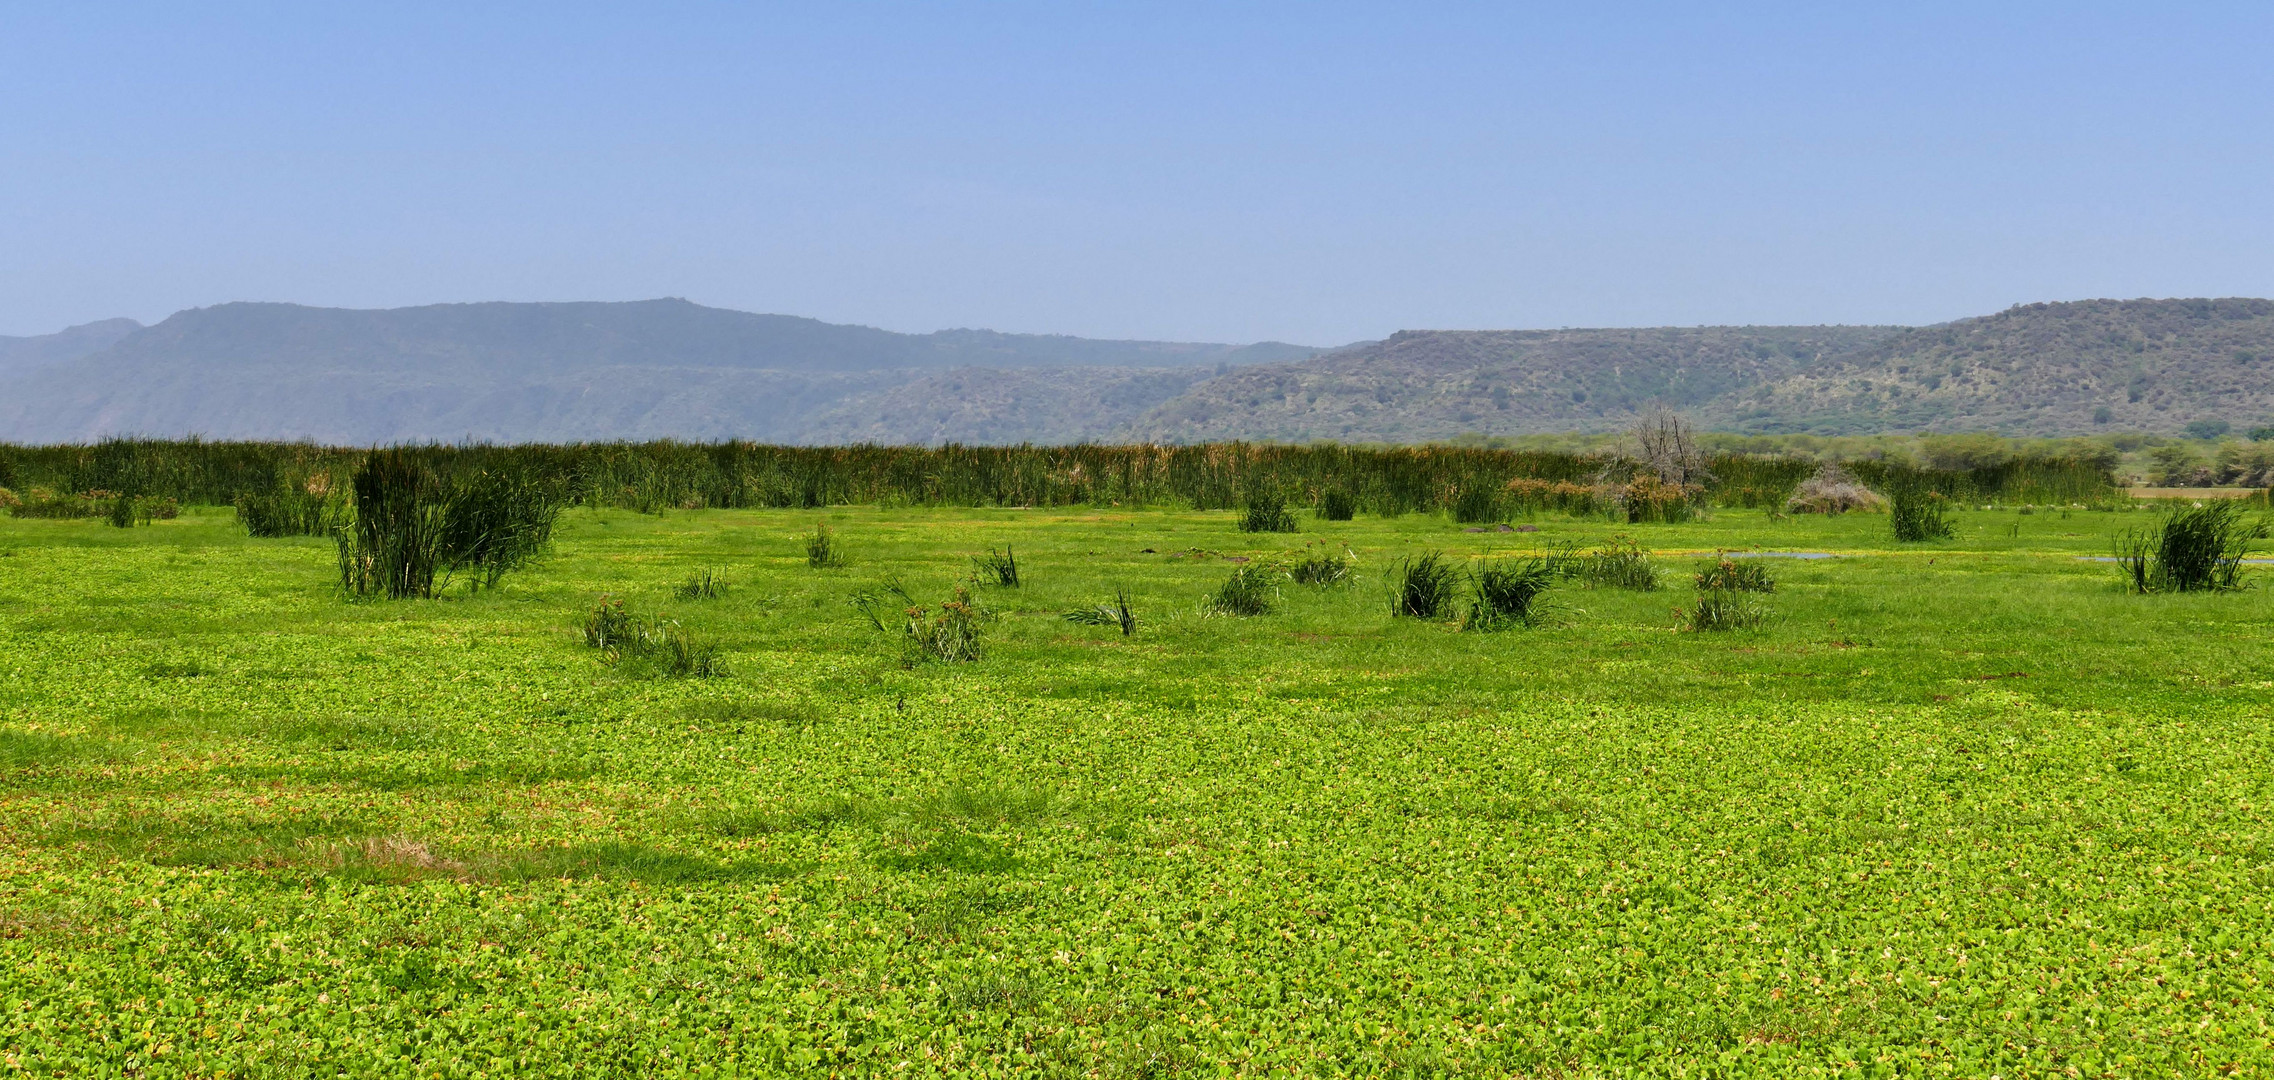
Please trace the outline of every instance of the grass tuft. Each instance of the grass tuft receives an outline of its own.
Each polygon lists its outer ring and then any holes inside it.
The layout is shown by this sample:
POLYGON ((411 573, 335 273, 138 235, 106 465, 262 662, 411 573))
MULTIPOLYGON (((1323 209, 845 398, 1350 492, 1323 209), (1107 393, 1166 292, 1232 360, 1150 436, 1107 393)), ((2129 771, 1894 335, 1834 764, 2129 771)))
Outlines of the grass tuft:
POLYGON ((1695 632, 1721 631, 1752 628, 1762 625, 1770 613, 1755 593, 1716 589, 1701 592, 1692 606, 1675 611, 1683 629, 1695 632))
POLYGON ((1955 525, 1949 515, 1949 500, 1941 494, 1916 483, 1894 485, 1890 501, 1891 521, 1895 538, 1902 542, 1919 542, 1951 539, 1955 534, 1955 525))
POLYGON ((1637 591, 1652 591, 1658 588, 1657 574, 1647 551, 1631 538, 1620 535, 1596 550, 1562 559, 1559 569, 1564 576, 1577 579, 1589 588, 1613 588, 1637 591))
POLYGON ((1539 600, 1549 590, 1558 573, 1554 558, 1535 556, 1512 565, 1486 566, 1475 575, 1473 598, 1463 622, 1463 629, 1491 631, 1517 625, 1532 625, 1540 614, 1539 600))
POLYGON ((1321 552, 1309 554, 1291 569, 1290 576, 1298 584, 1322 588, 1346 583, 1351 579, 1354 561, 1347 551, 1340 555, 1321 552))
POLYGON ((1276 581, 1277 574, 1259 563, 1239 566, 1208 601, 1207 610, 1211 614, 1241 617, 1268 615, 1275 607, 1279 597, 1276 581))
POLYGON ((723 577, 711 570, 706 570, 699 574, 690 576, 675 591, 675 596, 682 600, 701 600, 716 599, 726 594, 728 587, 723 577))
POLYGON ((981 660, 983 653, 984 625, 993 616, 974 600, 968 588, 958 585, 950 599, 942 603, 936 612, 921 606, 911 606, 905 610, 902 634, 904 666, 913 667, 922 663, 963 663, 981 660))
POLYGON ((1455 605, 1459 573, 1440 553, 1432 552, 1400 561, 1393 569, 1392 612, 1394 616, 1435 619, 1449 615, 1455 605))
POLYGON ((1125 637, 1134 635, 1137 625, 1137 619, 1133 612, 1130 595, 1126 587, 1118 587, 1111 603, 1103 603, 1087 608, 1078 608, 1065 612, 1062 617, 1067 621, 1085 625, 1119 627, 1125 637))
POLYGON ((1330 488, 1321 495, 1317 513, 1321 520, 1341 522, 1353 520, 1356 512, 1356 498, 1346 490, 1338 488, 1330 488))
POLYGON ((637 616, 626 611, 621 600, 605 601, 587 614, 583 629, 586 646, 600 650, 604 664, 671 677, 715 678, 726 674, 718 645, 697 640, 675 622, 637 616))
POLYGON ((1275 495, 1259 494, 1250 497, 1238 527, 1242 532, 1255 533, 1292 533, 1298 531, 1294 516, 1287 510, 1283 499, 1275 495))
POLYGON ((991 550, 984 556, 974 557, 973 561, 983 583, 990 583, 1007 588, 1015 588, 1021 585, 1019 569, 1012 549, 1008 545, 999 553, 991 550))
POLYGON ((807 560, 809 567, 816 569, 841 569, 849 566, 849 561, 841 543, 824 520, 817 522, 813 533, 806 541, 807 560))
POLYGON ((1702 564, 1694 576, 1695 587, 1701 591, 1772 593, 1776 586, 1763 560, 1756 559, 1738 560, 1725 557, 1702 564))

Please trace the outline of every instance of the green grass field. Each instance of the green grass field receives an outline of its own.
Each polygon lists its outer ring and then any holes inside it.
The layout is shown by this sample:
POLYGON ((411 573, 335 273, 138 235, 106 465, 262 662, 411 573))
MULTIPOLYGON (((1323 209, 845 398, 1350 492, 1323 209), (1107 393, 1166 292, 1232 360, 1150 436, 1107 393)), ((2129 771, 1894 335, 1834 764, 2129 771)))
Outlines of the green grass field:
POLYGON ((1302 524, 1296 535, 1240 534, 1233 512, 840 509, 832 511, 567 512, 550 558, 490 593, 431 601, 343 602, 328 540, 248 540, 223 509, 129 530, 85 521, 0 521, 0 1068, 55 1076, 1046 1075, 1077 1076, 2207 1076, 2274 1072, 2269 757, 2274 593, 2126 596, 2100 556, 2141 514, 1965 512, 1953 542, 1895 546, 1884 515, 1782 520, 1735 510, 1681 526, 1542 519, 1537 534, 1470 533, 1441 515, 1302 524), (1664 587, 1652 593, 1558 587, 1545 625, 1482 634, 1389 615, 1390 564, 1428 550, 1489 558, 1622 533, 1656 551, 1664 587), (901 646, 847 601, 893 577, 929 606, 1007 543, 1028 583, 974 592, 993 613, 978 663, 903 666, 901 646), (1766 628, 1713 634, 1675 630, 1699 553, 1724 548, 1839 552, 1830 560, 1776 560, 1766 628), (724 677, 668 678, 605 663, 580 630, 603 593, 723 647, 724 677), (1308 543, 1357 554, 1357 579, 1325 590, 1286 583, 1273 615, 1212 618, 1201 604, 1244 557, 1300 552, 1308 543), (1061 619, 1120 587, 1134 596, 1137 635, 1061 619), (851 553, 848 569, 809 569, 803 539, 825 518, 851 553), (679 600, 674 589, 707 569, 730 585, 719 599, 679 600))

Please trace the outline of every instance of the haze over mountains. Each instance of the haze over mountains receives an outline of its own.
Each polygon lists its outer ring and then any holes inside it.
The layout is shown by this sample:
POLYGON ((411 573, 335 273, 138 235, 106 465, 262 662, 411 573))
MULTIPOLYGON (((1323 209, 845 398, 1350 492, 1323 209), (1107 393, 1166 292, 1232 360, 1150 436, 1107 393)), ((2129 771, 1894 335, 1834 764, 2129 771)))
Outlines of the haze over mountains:
POLYGON ((1980 431, 2037 436, 2115 430, 2175 432, 2198 418, 2251 427, 2274 418, 2274 300, 2226 299, 2050 302, 1924 328, 1832 326, 1401 332, 1381 341, 1328 350, 1278 343, 1246 345, 1098 340, 963 329, 916 335, 659 300, 627 303, 466 304, 372 311, 245 303, 184 311, 150 327, 114 319, 40 337, 0 338, 0 441, 85 441, 116 434, 315 440, 348 444, 435 440, 740 439, 807 444, 1247 439, 1381 441, 1619 429, 1642 407, 1670 403, 1714 429, 1759 432, 1980 431))

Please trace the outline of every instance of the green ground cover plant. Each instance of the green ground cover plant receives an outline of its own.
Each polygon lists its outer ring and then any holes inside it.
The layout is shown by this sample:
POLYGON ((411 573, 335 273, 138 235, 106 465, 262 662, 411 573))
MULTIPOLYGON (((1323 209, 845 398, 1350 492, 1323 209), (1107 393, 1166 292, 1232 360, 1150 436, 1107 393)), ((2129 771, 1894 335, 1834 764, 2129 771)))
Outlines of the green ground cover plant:
MULTIPOLYGON (((1501 634, 1458 632, 1476 569, 1522 565, 1499 534, 1469 534, 1444 511, 1335 523, 1359 586, 1285 589, 1271 618, 1204 618, 1204 606, 1234 568, 1297 565, 1303 537, 1238 531, 1242 503, 1207 509, 836 506, 830 526, 862 553, 858 570, 818 575, 805 565, 812 509, 568 509, 546 557, 482 590, 380 604, 342 601, 329 536, 248 537, 226 496, 131 530, 92 517, 0 519, 0 1055, 25 1075, 262 1076, 2248 1076, 2274 1071, 2264 1023, 2274 1007, 2274 796, 2264 763, 2274 754, 2274 589, 2127 592, 2105 558, 2154 512, 2010 512, 1952 505, 1953 538, 1926 550, 1897 543, 1879 514, 1773 516, 1783 498, 1686 522, 1618 525, 1649 558, 1684 566, 1726 550, 1835 554, 1775 562, 1775 617, 1740 633, 1678 633, 1661 592, 1557 591, 1555 619, 1501 634), (975 552, 1015 546, 1026 578, 996 593, 976 660, 904 664, 904 611, 956 596, 975 552), (715 678, 668 678, 596 656, 655 618, 718 647, 715 678), (1455 586, 1439 610, 1404 619, 1382 602, 1431 551, 1455 586), (1133 637, 1063 618, 1106 597, 1148 618, 1133 637), (680 584, 715 569, 734 589, 685 599, 680 584)), ((1601 545, 1606 521, 1540 511, 1525 542, 1547 552, 1601 545)))

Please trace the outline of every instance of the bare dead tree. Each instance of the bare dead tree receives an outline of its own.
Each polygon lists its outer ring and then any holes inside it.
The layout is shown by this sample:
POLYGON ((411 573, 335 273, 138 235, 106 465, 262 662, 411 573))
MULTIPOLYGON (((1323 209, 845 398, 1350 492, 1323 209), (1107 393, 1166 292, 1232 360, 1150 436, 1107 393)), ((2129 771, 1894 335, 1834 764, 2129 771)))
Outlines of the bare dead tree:
POLYGON ((1639 416, 1631 432, 1637 450, 1636 460, 1652 471, 1665 483, 1685 487, 1705 485, 1713 478, 1708 468, 1709 456, 1698 443, 1694 427, 1675 410, 1657 405, 1639 416))

